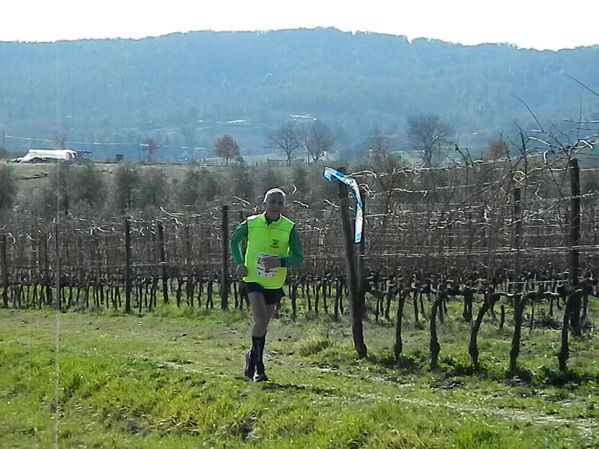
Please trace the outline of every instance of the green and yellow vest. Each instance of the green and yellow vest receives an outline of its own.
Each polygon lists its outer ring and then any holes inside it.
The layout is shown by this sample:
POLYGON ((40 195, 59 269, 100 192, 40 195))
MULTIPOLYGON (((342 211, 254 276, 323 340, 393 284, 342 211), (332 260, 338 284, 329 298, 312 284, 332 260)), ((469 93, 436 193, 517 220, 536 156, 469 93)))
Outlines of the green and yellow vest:
POLYGON ((281 215, 278 220, 268 224, 264 213, 262 214, 248 217, 246 221, 248 229, 247 246, 245 257, 245 264, 248 270, 248 275, 242 279, 246 282, 255 282, 267 289, 275 289, 280 288, 284 285, 287 271, 287 267, 282 267, 267 271, 260 262, 262 256, 268 255, 269 256, 286 257, 289 252, 289 241, 291 232, 294 226, 293 222, 287 218, 281 215))

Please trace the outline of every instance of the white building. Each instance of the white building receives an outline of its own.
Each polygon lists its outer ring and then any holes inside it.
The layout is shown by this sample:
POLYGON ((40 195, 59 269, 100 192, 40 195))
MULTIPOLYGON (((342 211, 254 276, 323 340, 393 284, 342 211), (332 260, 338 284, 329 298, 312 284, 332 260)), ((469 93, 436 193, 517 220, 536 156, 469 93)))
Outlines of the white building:
POLYGON ((26 155, 22 157, 16 159, 15 161, 20 162, 31 162, 54 161, 64 160, 65 161, 70 161, 74 160, 77 156, 77 152, 75 150, 67 149, 29 149, 26 155))

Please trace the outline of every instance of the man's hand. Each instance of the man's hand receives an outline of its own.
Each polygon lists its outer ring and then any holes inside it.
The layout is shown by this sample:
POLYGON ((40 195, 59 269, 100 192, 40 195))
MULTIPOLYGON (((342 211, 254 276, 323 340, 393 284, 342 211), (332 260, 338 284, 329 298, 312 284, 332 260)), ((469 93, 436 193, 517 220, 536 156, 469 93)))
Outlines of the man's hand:
POLYGON ((266 256, 268 257, 263 257, 262 262, 262 263, 267 270, 277 268, 282 266, 282 263, 280 258, 273 256, 266 256))
POLYGON ((243 264, 237 265, 236 272, 237 276, 242 277, 243 277, 247 276, 248 272, 247 267, 243 264))

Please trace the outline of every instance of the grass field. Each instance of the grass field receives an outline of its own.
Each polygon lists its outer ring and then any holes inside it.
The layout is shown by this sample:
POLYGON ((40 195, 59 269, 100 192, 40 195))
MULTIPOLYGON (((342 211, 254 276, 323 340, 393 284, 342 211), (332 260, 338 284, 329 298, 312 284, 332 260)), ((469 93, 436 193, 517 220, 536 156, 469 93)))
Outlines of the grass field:
POLYGON ((348 320, 334 321, 326 317, 301 317, 291 322, 284 308, 280 318, 273 321, 267 338, 266 361, 270 382, 252 383, 242 377, 244 351, 248 348, 250 317, 246 311, 195 311, 164 307, 147 316, 0 310, 0 448, 8 448, 288 448, 477 448, 596 448, 599 444, 599 345, 593 333, 572 342, 571 373, 559 374, 555 354, 559 347, 559 330, 539 329, 524 332, 520 376, 506 375, 511 331, 485 321, 479 339, 481 370, 474 371, 467 356, 467 325, 454 317, 439 326, 442 362, 436 372, 427 366, 428 332, 407 322, 404 331, 404 356, 398 364, 392 357, 394 327, 389 323, 364 323, 369 359, 356 359, 348 320))

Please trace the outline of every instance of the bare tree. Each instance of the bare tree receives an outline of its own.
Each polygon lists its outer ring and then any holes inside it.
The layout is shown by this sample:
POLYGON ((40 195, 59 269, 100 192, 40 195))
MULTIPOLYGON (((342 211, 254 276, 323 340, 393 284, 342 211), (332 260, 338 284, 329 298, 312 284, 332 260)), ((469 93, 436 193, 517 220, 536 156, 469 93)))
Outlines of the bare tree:
POLYGON ((139 197, 138 206, 142 208, 149 207, 158 208, 164 205, 168 202, 168 185, 167 178, 163 170, 154 167, 146 170, 140 174, 139 181, 139 197))
POLYGON ((231 191, 231 195, 237 196, 246 200, 250 200, 253 196, 255 186, 251 171, 245 162, 242 160, 239 164, 235 164, 232 168, 232 179, 230 183, 231 191))
POLYGON ((227 166, 230 159, 234 159, 240 157, 239 147, 238 143, 229 135, 225 135, 216 141, 214 148, 215 155, 220 158, 225 159, 227 166))
POLYGON ((94 210, 98 210, 103 206, 106 196, 106 184, 102 174, 95 164, 85 164, 87 165, 72 167, 69 182, 69 188, 72 192, 72 199, 73 207, 79 209, 83 206, 94 210))
POLYGON ((136 166, 131 164, 123 164, 118 166, 113 175, 113 200, 120 213, 124 213, 132 208, 134 204, 136 195, 139 188, 140 178, 138 170, 136 166))
POLYGON ((297 127, 293 122, 280 125, 280 126, 266 135, 267 143, 269 147, 282 150, 284 151, 287 157, 287 162, 290 166, 292 155, 301 145, 300 136, 297 127))
POLYGON ((444 122, 435 114, 423 114, 416 116, 410 116, 407 121, 407 129, 406 133, 409 146, 421 153, 421 157, 425 167, 430 167, 439 162, 442 144, 448 142, 453 132, 453 128, 448 124, 444 122))
POLYGON ((187 168, 183 177, 176 185, 176 196, 180 204, 183 208, 193 206, 199 203, 201 195, 201 173, 198 169, 191 167, 193 168, 187 168))
POLYGON ((375 156, 387 154, 391 151, 392 145, 391 139, 376 125, 372 130, 366 137, 363 141, 363 147, 366 149, 368 156, 375 156))
POLYGON ((335 139, 329 127, 320 121, 315 121, 305 126, 301 134, 301 139, 311 159, 315 162, 322 158, 328 152, 332 151, 335 139))
POLYGON ((508 155, 508 148, 507 143, 502 139, 497 140, 489 141, 487 145, 487 150, 485 154, 485 159, 490 160, 496 160, 506 158, 508 155))

